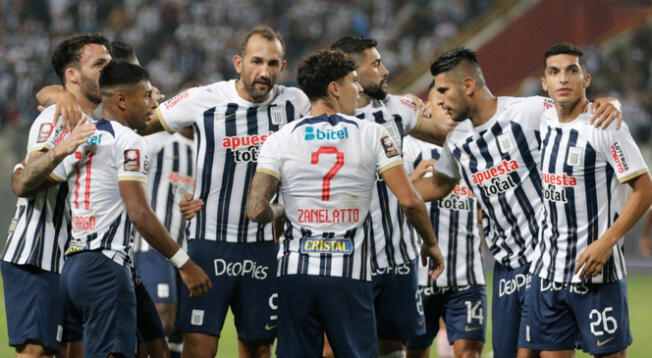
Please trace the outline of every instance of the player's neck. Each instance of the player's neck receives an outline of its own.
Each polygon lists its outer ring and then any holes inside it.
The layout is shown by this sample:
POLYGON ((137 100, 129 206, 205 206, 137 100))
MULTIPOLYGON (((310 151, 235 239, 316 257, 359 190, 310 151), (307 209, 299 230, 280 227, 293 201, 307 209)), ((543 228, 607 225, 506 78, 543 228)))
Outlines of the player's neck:
POLYGON ((99 104, 97 104, 91 101, 77 88, 73 88, 65 87, 67 91, 68 91, 74 95, 76 101, 83 113, 91 117, 93 113, 99 104))
POLYGON ((557 102, 555 104, 559 122, 562 123, 566 123, 571 122, 577 118, 581 113, 585 112, 588 101, 586 97, 583 97, 578 100, 574 102, 566 103, 557 102))
POLYGON ((327 115, 332 115, 338 113, 340 109, 339 105, 331 103, 328 101, 319 99, 311 103, 311 109, 309 113, 310 117, 314 117, 326 114, 327 115))
POLYGON ((128 127, 129 126, 124 115, 120 111, 119 109, 114 107, 113 103, 103 103, 102 114, 102 118, 109 121, 113 121, 118 122, 123 125, 128 127))
POLYGON ((484 124, 488 122, 495 114, 497 110, 497 98, 490 93, 479 92, 479 93, 475 95, 482 96, 475 101, 475 106, 474 113, 471 113, 471 120, 474 126, 479 126, 484 124))
POLYGON ((357 104, 357 108, 362 108, 366 106, 371 102, 373 98, 363 92, 363 93, 360 94, 357 104))

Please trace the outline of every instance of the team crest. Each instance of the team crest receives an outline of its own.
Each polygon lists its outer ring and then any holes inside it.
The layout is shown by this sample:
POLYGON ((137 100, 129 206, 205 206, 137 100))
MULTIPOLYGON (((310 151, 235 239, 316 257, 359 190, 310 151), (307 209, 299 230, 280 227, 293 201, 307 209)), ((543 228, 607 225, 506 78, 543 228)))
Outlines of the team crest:
POLYGON ((512 151, 515 147, 514 140, 511 133, 507 132, 502 134, 497 137, 498 146, 500 150, 503 154, 506 154, 512 151))
POLYGON ((583 155, 583 151, 581 148, 577 147, 569 147, 567 155, 567 162, 566 160, 567 165, 572 166, 577 166, 581 164, 582 159, 583 155))
POLYGON ((139 149, 129 149, 124 151, 124 171, 140 171, 140 153, 139 149))
POLYGON ((381 143, 388 158, 391 158, 396 156, 399 155, 399 151, 397 150, 395 145, 394 142, 390 136, 383 136, 381 139, 381 143))
POLYGON ((272 124, 275 125, 279 126, 284 124, 287 123, 287 119, 284 107, 274 106, 270 108, 269 113, 270 119, 272 124))
POLYGON ((51 133, 53 128, 53 124, 51 123, 42 123, 39 128, 38 136, 37 139, 37 143, 41 143, 46 141, 49 137, 51 133))

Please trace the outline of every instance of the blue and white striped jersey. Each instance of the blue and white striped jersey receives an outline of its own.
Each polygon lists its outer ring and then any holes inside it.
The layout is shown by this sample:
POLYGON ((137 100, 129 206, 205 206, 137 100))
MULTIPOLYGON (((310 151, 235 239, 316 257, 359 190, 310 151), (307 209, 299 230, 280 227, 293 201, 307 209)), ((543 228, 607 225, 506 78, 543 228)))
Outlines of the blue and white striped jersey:
MULTIPOLYGON (((426 203, 433 229, 445 262, 445 269, 434 283, 427 273, 427 267, 419 266, 420 283, 430 286, 443 287, 460 287, 470 285, 485 285, 481 248, 481 236, 479 231, 477 217, 478 209, 477 200, 470 188, 461 183, 455 187, 451 193, 441 200, 426 203)), ((406 171, 411 174, 422 160, 429 159, 439 160, 443 148, 409 136, 404 139, 403 151, 405 162, 406 171)))
MULTIPOLYGON (((101 120, 97 121, 88 119, 96 124, 96 130, 86 143, 80 146, 74 154, 67 156, 57 168, 51 173, 51 177, 60 182, 67 182, 70 194, 68 198, 72 216, 71 237, 64 255, 69 255, 82 251, 100 251, 118 264, 125 265, 132 242, 131 230, 132 226, 126 211, 119 187, 119 181, 136 181, 147 182, 146 169, 148 162, 144 139, 129 128, 115 121, 101 120)), ((59 128, 52 133, 47 145, 53 147, 69 134, 69 130, 63 130, 59 128)))
POLYGON ((340 277, 371 281, 370 238, 366 236, 367 216, 377 175, 393 167, 402 165, 401 155, 388 132, 381 126, 372 122, 360 121, 354 117, 337 114, 303 118, 288 125, 269 137, 262 147, 257 171, 274 176, 280 180, 280 192, 287 217, 285 234, 279 250, 278 276, 298 274, 340 277))
POLYGON ((168 132, 174 132, 183 127, 193 125, 196 144, 196 163, 195 172, 196 188, 193 199, 201 198, 205 203, 200 212, 188 223, 187 240, 200 239, 225 242, 264 242, 273 241, 271 225, 261 225, 249 221, 245 214, 246 195, 255 170, 260 147, 266 138, 285 124, 299 118, 309 110, 309 101, 303 92, 298 89, 276 85, 265 103, 250 103, 241 98, 236 91, 236 80, 230 80, 190 89, 179 94, 158 106, 161 122, 168 132))
MULTIPOLYGON (((560 123, 555 108, 545 112, 541 124, 542 142, 540 170, 542 174, 545 214, 541 220, 542 239, 538 248, 542 253, 530 271, 545 279, 561 283, 581 282, 579 276, 573 274, 577 256, 590 244, 600 238, 619 216, 628 197, 626 182, 641 175, 647 175, 648 168, 625 123, 618 131, 613 124, 606 129, 596 129, 589 122, 591 111, 584 113, 569 123, 560 123)), ((611 255, 604 267, 601 274, 587 281, 591 283, 607 283, 623 279, 626 274, 621 241, 613 247, 611 255)))
MULTIPOLYGON (((415 237, 408 225, 407 220, 399 204, 398 200, 389 189, 382 179, 378 178, 374 190, 370 212, 370 232, 372 256, 372 266, 374 270, 401 265, 416 258, 418 252, 415 237)), ((417 126, 418 112, 417 106, 408 98, 392 95, 388 95, 383 101, 373 100, 366 107, 356 109, 356 117, 361 119, 375 122, 385 127, 396 144, 399 151, 402 151, 403 136, 417 126)))
MULTIPOLYGON (((28 199, 19 198, 16 205, 16 212, 10 224, 8 235, 2 257, 3 261, 21 265, 32 265, 47 271, 59 273, 63 263, 62 252, 69 235, 69 209, 66 203, 68 189, 67 185, 58 185, 49 188, 28 199)), ((27 147, 27 153, 40 149, 47 140, 54 127, 55 105, 45 109, 32 124, 30 129, 27 147)))
POLYGON ((549 99, 537 96, 523 98, 507 97, 498 97, 496 114, 487 122, 475 128, 469 119, 457 125, 447 138, 444 151, 435 166, 435 170, 449 177, 462 179, 473 191, 478 199, 489 224, 485 229, 485 237, 488 243, 490 252, 498 262, 504 266, 516 268, 526 265, 535 259, 535 248, 539 233, 538 220, 543 213, 541 176, 538 171, 540 156, 540 138, 539 125, 543 111, 553 106, 553 102, 549 99))
MULTIPOLYGON (((172 134, 161 132, 144 137, 150 161, 150 166, 148 170, 148 188, 151 208, 169 233, 181 246, 185 246, 184 234, 186 222, 179 208, 178 203, 186 193, 192 194, 194 190, 194 141, 185 137, 178 133, 172 134)), ((150 246, 135 229, 134 231, 134 251, 139 252, 149 251, 150 246)))

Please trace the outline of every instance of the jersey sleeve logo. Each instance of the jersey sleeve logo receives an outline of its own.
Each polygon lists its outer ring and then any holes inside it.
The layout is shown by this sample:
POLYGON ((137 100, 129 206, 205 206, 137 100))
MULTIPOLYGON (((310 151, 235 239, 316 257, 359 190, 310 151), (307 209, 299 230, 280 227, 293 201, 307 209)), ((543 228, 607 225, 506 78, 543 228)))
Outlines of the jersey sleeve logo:
POLYGON ((616 166, 617 171, 620 175, 630 169, 626 159, 625 155, 621 146, 619 142, 614 142, 611 146, 610 150, 612 158, 616 166))
POLYGON ((394 142, 390 136, 383 136, 380 140, 386 155, 389 159, 396 156, 400 154, 399 153, 395 146, 394 142))
POLYGON ((554 101, 552 99, 548 98, 544 98, 543 105, 545 109, 549 109, 553 107, 554 103, 554 101))
POLYGON ((417 106, 414 102, 407 98, 401 98, 400 101, 400 103, 411 110, 416 112, 418 110, 417 106))
POLYGON ((52 123, 42 123, 39 128, 38 136, 37 139, 37 143, 41 143, 46 141, 49 137, 54 127, 52 123))
POLYGON ((169 99, 168 101, 164 102, 164 105, 165 109, 169 110, 171 109, 184 100, 188 98, 189 98, 190 94, 188 91, 185 91, 169 99))
POLYGON ((140 171, 140 149, 129 149, 124 151, 124 171, 140 171))

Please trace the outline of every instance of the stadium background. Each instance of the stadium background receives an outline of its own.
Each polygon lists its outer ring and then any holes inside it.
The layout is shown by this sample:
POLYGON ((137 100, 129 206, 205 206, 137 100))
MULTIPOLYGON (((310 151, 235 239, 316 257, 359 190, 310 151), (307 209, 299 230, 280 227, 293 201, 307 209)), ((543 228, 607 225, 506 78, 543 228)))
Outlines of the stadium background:
MULTIPOLYGON (((652 166, 652 6, 649 1, 617 0, 377 0, 346 1, 296 0, 216 0, 212 1, 162 0, 0 0, 0 152, 0 203, 0 223, 7 226, 13 213, 15 198, 9 187, 11 167, 23 158, 28 127, 37 114, 34 93, 44 85, 57 82, 49 57, 52 49, 62 39, 75 32, 100 31, 112 39, 125 41, 133 45, 141 62, 151 71, 153 83, 170 97, 185 83, 194 82, 204 84, 236 76, 230 62, 244 34, 255 25, 266 24, 278 30, 286 39, 288 67, 281 79, 281 83, 294 84, 298 60, 312 49, 326 47, 341 35, 354 34, 378 39, 383 60, 391 72, 390 85, 393 93, 415 93, 423 96, 431 78, 428 72, 430 62, 440 53, 449 48, 463 45, 476 50, 490 87, 498 95, 525 95, 542 94, 538 82, 544 50, 555 42, 572 41, 585 49, 593 81, 589 93, 590 97, 610 95, 620 99, 624 116, 648 163, 652 166)), ((628 284, 631 324, 635 341, 627 355, 634 358, 652 357, 652 329, 648 326, 652 316, 652 259, 644 257, 638 250, 641 222, 628 235, 625 245, 629 273, 628 284)), ((220 357, 235 357, 237 350, 234 326, 227 322, 220 343, 220 357)), ((3 304, 0 310, 0 357, 13 356, 7 341, 3 304)), ((483 356, 491 357, 489 341, 483 356)), ((490 272, 491 259, 486 259, 486 271, 490 272)))

